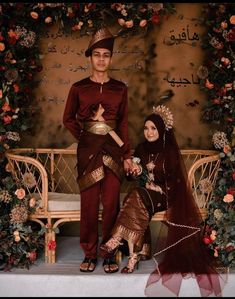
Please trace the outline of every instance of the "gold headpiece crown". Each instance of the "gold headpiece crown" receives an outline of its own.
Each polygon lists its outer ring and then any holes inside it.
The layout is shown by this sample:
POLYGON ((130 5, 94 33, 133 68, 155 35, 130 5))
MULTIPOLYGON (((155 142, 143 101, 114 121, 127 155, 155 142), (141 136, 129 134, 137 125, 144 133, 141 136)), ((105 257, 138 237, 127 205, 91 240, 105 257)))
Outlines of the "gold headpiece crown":
POLYGON ((172 129, 173 125, 173 115, 169 109, 169 108, 163 105, 159 105, 157 106, 153 106, 153 113, 157 114, 163 119, 165 126, 166 130, 172 129))

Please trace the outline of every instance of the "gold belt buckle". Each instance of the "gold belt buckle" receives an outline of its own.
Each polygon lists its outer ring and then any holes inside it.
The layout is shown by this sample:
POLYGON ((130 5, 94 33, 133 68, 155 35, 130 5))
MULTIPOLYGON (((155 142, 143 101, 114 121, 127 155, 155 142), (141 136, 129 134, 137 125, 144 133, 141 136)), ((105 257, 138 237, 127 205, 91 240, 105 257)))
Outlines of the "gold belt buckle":
POLYGON ((92 126, 92 127, 88 130, 92 133, 100 135, 106 135, 110 130, 111 132, 112 128, 106 124, 104 123, 98 123, 98 122, 92 126))

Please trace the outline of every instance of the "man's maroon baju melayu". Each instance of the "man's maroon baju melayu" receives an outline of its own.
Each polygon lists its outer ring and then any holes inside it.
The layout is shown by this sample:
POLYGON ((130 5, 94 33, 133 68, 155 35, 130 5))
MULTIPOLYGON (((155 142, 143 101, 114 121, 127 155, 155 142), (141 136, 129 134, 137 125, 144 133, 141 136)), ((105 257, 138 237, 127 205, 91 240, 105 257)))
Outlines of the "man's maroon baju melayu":
POLYGON ((78 140, 77 157, 78 182, 80 189, 81 197, 80 243, 87 258, 97 258, 98 238, 98 215, 100 199, 103 207, 102 224, 102 244, 110 238, 112 229, 119 211, 119 205, 120 185, 123 172, 123 160, 130 158, 130 147, 128 139, 128 112, 127 89, 126 85, 120 81, 110 78, 109 81, 102 84, 92 81, 89 77, 73 84, 70 90, 65 108, 63 121, 65 126, 73 135, 78 140), (96 127, 99 122, 93 120, 93 111, 100 103, 104 109, 102 125, 114 130, 124 143, 121 147, 109 133, 103 135, 96 127))

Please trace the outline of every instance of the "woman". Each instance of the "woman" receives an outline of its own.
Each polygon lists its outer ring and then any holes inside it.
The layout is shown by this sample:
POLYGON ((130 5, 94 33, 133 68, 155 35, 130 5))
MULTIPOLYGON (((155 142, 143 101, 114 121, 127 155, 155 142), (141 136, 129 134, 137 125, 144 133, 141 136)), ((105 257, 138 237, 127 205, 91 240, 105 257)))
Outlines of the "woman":
POLYGON ((153 254, 154 258, 157 264, 157 269, 151 274, 147 283, 147 287, 156 282, 161 278, 167 280, 168 288, 178 294, 180 286, 179 280, 188 273, 194 273, 197 277, 198 282, 201 290, 205 288, 209 292, 211 291, 220 292, 219 282, 217 282, 215 290, 210 278, 202 276, 201 274, 216 274, 213 265, 213 259, 207 248, 202 241, 202 237, 203 233, 201 229, 202 221, 198 208, 195 202, 188 182, 186 169, 172 128, 173 124, 173 117, 169 109, 162 105, 153 108, 153 113, 146 118, 144 124, 144 135, 146 139, 144 142, 138 145, 135 151, 133 160, 132 175, 139 179, 140 186, 134 189, 127 195, 112 232, 112 238, 107 241, 101 248, 104 255, 114 253, 122 242, 124 240, 128 241, 130 253, 127 266, 122 269, 122 273, 132 273, 137 266, 140 259, 140 254, 146 239, 146 235, 149 231, 149 223, 153 215, 160 211, 166 210, 165 215, 165 221, 168 231, 165 246, 153 254), (155 257, 166 251, 159 265, 155 257), (175 273, 182 275, 171 276, 175 273))

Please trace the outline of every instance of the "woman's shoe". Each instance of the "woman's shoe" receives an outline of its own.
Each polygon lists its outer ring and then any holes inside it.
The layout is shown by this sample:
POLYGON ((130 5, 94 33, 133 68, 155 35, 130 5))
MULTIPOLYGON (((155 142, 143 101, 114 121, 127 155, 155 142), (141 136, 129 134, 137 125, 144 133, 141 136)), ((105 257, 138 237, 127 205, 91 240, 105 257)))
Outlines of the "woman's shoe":
POLYGON ((100 248, 100 250, 104 252, 106 254, 111 255, 109 256, 114 256, 117 252, 119 246, 124 244, 120 242, 121 241, 114 237, 111 237, 106 243, 101 245, 100 248))
POLYGON ((126 267, 124 267, 121 271, 121 273, 125 273, 127 274, 131 273, 136 269, 134 268, 138 269, 138 265, 140 260, 140 256, 136 253, 132 253, 129 257, 128 259, 128 263, 126 267))

